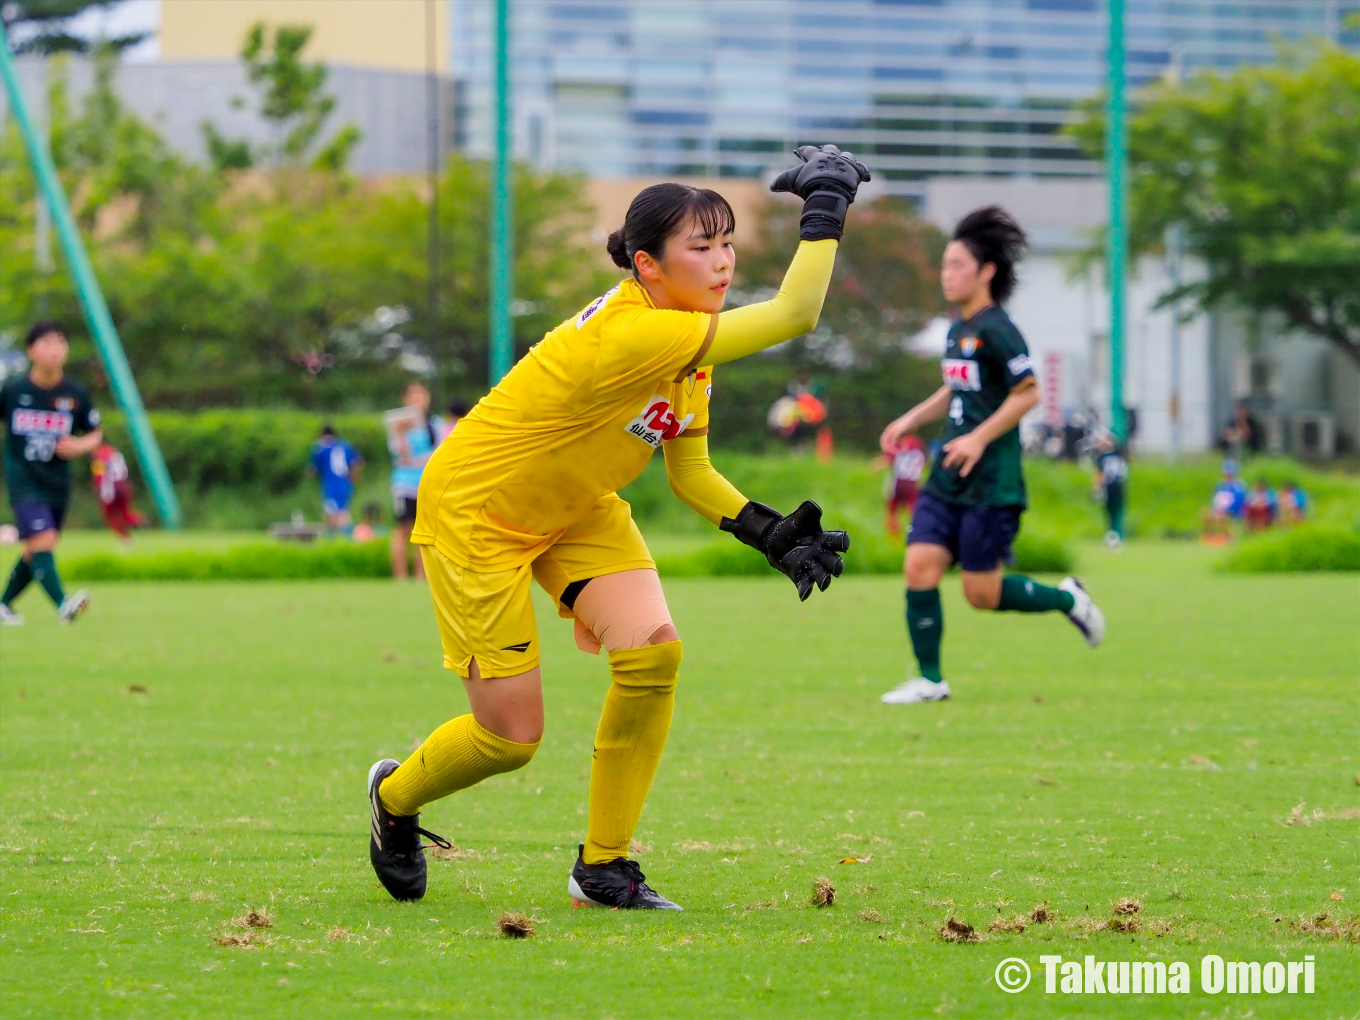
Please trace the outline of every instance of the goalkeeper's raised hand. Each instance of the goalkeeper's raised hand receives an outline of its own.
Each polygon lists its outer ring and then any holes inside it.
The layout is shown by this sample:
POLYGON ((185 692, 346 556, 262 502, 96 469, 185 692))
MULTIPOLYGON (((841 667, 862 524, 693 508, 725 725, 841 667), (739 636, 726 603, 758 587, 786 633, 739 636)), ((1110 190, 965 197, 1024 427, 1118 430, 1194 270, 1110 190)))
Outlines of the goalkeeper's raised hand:
POLYGON ((720 529, 732 534, 740 541, 762 552, 771 566, 788 576, 797 587, 800 600, 807 600, 814 586, 825 592, 833 578, 841 575, 845 566, 841 554, 849 549, 849 535, 843 531, 823 531, 821 525, 821 509, 815 502, 805 501, 790 515, 784 516, 766 505, 752 501, 746 504, 735 519, 723 517, 720 529))
POLYGON ((849 205, 854 201, 859 185, 872 179, 869 170, 849 152, 842 152, 836 145, 827 144, 820 147, 808 145, 797 148, 795 153, 804 164, 781 173, 770 185, 771 192, 792 192, 805 200, 800 224, 800 239, 805 240, 840 239, 849 205))

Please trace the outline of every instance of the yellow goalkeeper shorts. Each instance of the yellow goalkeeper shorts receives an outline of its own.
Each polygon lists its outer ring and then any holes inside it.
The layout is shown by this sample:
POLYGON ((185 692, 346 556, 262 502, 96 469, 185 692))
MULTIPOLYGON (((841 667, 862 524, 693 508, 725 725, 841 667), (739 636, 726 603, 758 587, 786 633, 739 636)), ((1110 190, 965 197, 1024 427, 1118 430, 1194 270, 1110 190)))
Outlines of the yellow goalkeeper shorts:
POLYGON ((509 676, 529 671, 539 664, 540 652, 530 582, 534 579, 557 603, 560 617, 571 618, 572 614, 559 601, 569 583, 632 569, 656 568, 627 502, 613 494, 598 499, 587 516, 569 527, 555 543, 528 565, 506 570, 483 572, 457 564, 432 546, 420 546, 441 635, 445 666, 467 679, 474 658, 484 679, 509 676))

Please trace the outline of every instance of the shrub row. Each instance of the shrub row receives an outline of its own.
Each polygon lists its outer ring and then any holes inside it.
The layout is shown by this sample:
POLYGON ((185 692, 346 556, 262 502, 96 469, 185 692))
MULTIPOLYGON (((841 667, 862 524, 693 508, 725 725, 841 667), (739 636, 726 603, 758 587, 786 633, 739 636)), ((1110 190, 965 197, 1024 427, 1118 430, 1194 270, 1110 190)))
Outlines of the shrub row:
POLYGON ((1228 553, 1218 564, 1219 568, 1228 572, 1255 573, 1336 571, 1360 571, 1360 531, 1350 528, 1322 525, 1307 525, 1284 531, 1245 539, 1228 553))
POLYGON ((140 556, 134 555, 95 554, 72 558, 62 563, 62 572, 72 581, 144 581, 307 580, 347 578, 385 578, 391 575, 388 547, 384 542, 353 543, 339 540, 321 542, 312 546, 254 543, 235 547, 219 552, 202 553, 188 550, 140 556))
MULTIPOLYGON (((63 573, 72 581, 123 581, 310 580, 344 578, 383 578, 391 575, 386 542, 353 543, 337 539, 308 546, 254 543, 214 552, 179 551, 148 555, 94 554, 63 560, 63 573)), ((771 570, 759 552, 727 539, 678 556, 658 557, 658 568, 665 577, 770 576, 771 570)), ((1069 549, 1056 540, 1023 534, 1016 545, 1016 569, 1031 573, 1069 572, 1073 561, 1069 549)), ((889 540, 872 538, 856 542, 846 558, 847 574, 896 574, 901 570, 902 546, 889 540)))

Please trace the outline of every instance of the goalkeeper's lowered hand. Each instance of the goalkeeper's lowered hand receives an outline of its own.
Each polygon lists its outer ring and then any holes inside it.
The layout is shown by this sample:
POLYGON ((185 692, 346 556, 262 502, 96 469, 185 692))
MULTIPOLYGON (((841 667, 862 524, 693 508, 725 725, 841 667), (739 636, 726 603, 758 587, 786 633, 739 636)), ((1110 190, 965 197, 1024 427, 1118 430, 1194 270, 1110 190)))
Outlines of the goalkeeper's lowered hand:
POLYGON ((825 592, 833 577, 840 576, 845 566, 841 554, 849 549, 849 535, 843 531, 823 531, 821 525, 821 509, 815 502, 805 501, 791 514, 784 516, 768 506, 753 501, 746 504, 736 518, 723 518, 719 528, 732 534, 740 541, 762 552, 771 566, 788 576, 798 588, 800 600, 807 600, 814 586, 825 592))

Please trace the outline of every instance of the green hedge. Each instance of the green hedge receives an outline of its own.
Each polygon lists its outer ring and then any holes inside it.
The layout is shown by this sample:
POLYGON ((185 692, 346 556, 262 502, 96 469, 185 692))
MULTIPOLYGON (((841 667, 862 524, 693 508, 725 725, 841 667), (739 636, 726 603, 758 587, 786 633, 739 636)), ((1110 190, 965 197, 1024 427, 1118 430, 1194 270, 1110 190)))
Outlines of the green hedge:
MULTIPOLYGON (((214 552, 179 551, 147 555, 94 554, 63 559, 62 572, 71 581, 127 581, 311 580, 341 578, 383 578, 391 576, 386 542, 353 543, 338 539, 303 545, 254 543, 214 552)), ((731 539, 723 539, 686 554, 658 557, 658 568, 665 577, 770 576, 773 572, 759 553, 731 539)), ((846 557, 846 574, 898 574, 902 568, 902 545, 885 538, 868 537, 855 541, 846 557)), ((1016 569, 1029 573, 1058 573, 1072 570, 1072 554, 1060 541, 1023 534, 1016 544, 1016 569)))
MULTIPOLYGON (((320 488, 306 473, 309 452, 323 422, 330 420, 368 461, 355 498, 356 509, 374 500, 389 514, 388 484, 390 461, 380 414, 322 415, 290 410, 222 410, 187 414, 155 411, 151 417, 184 509, 186 528, 252 530, 289 518, 296 509, 312 520, 320 519, 320 488)), ((714 465, 750 497, 788 510, 807 497, 821 502, 834 526, 850 528, 856 537, 882 534, 883 472, 872 470, 869 457, 844 451, 829 463, 784 451, 759 454, 732 448, 733 434, 714 420, 714 465)), ((1154 459, 1133 460, 1126 523, 1132 538, 1197 534, 1202 512, 1219 477, 1217 457, 1201 457, 1174 464, 1154 459)), ((1105 532, 1102 510, 1091 494, 1089 469, 1030 458, 1025 464, 1031 503, 1025 526, 1061 539, 1097 538, 1105 532)), ((1246 463, 1243 474, 1249 482, 1261 477, 1277 488, 1293 478, 1309 493, 1314 521, 1347 527, 1360 524, 1360 482, 1353 473, 1313 469, 1283 458, 1262 458, 1246 463)), ((662 533, 707 534, 711 527, 672 496, 661 457, 655 457, 639 479, 622 491, 643 526, 662 533)), ((774 386, 783 369, 757 360, 751 372, 721 385, 714 413, 764 415, 764 387, 774 386)), ((101 527, 102 522, 89 488, 87 459, 76 463, 74 497, 70 520, 72 527, 101 527)), ((110 414, 106 426, 111 440, 131 456, 131 443, 120 415, 110 414)), ((886 420, 891 409, 884 396, 882 409, 864 408, 864 422, 886 420)), ((153 501, 135 476, 140 506, 149 512, 153 501)), ((0 520, 8 520, 9 506, 0 502, 0 520)))
MULTIPOLYGON (((657 557, 658 569, 663 577, 702 577, 767 576, 773 572, 759 552, 730 540, 712 543, 691 553, 657 557)), ((893 541, 883 536, 868 535, 852 538, 852 547, 845 555, 846 575, 896 575, 902 573, 904 549, 900 541, 893 541)), ((1022 534, 1015 543, 1013 569, 1025 573, 1068 573, 1074 568, 1075 559, 1071 550, 1059 540, 1046 536, 1022 534)))
POLYGON ((1313 524, 1245 539, 1218 563, 1220 569, 1231 572, 1254 573, 1335 571, 1360 571, 1360 531, 1341 527, 1313 524))
POLYGON ((220 552, 202 553, 187 551, 138 556, 132 555, 96 554, 63 560, 62 572, 70 581, 150 581, 307 580, 346 578, 386 578, 392 576, 387 542, 354 543, 344 540, 331 540, 309 546, 260 543, 239 546, 220 552))

